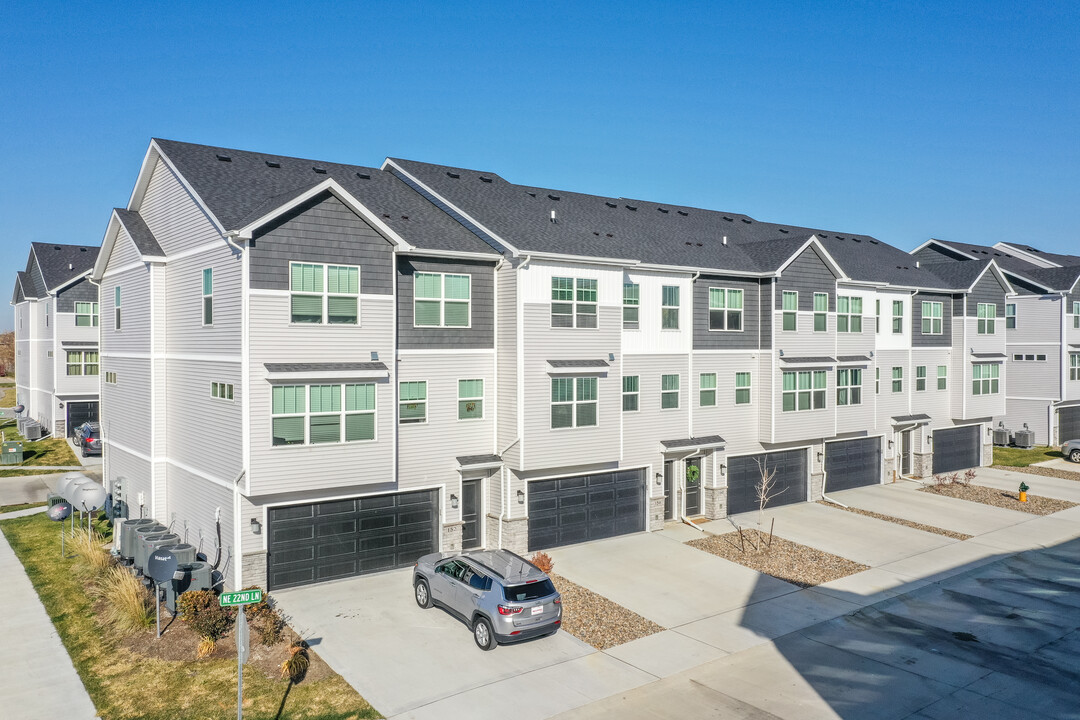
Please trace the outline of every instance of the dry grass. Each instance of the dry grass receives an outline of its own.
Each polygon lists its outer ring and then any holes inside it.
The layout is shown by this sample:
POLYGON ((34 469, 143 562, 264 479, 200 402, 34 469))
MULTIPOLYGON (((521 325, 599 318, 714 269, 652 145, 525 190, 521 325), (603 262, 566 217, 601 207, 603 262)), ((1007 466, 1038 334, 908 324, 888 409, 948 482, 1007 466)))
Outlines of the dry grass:
POLYGON ((603 650, 663 631, 664 628, 604 597, 553 573, 548 574, 562 597, 563 612, 562 629, 599 650, 603 650))
POLYGON ((869 569, 868 566, 778 537, 773 535, 771 546, 768 545, 768 534, 744 530, 742 540, 738 531, 692 540, 686 544, 763 573, 802 587, 811 587, 869 569))
POLYGON ((949 484, 928 486, 920 489, 920 491, 976 502, 997 507, 1025 512, 1036 515, 1047 515, 1076 506, 1075 502, 1033 495, 1029 492, 1025 503, 1019 502, 1017 491, 1008 491, 982 486, 953 483, 949 484))
POLYGON ((0 387, 0 408, 8 408, 13 407, 16 403, 16 388, 12 385, 4 385, 0 387))
POLYGON ((998 465, 992 465, 996 469, 1026 473, 1028 474, 1046 477, 1051 477, 1076 481, 1080 481, 1080 464, 1077 471, 1071 471, 1048 467, 1026 466, 1020 467, 1016 466, 998 465))
POLYGON ((18 432, 15 420, 10 420, 0 424, 0 428, 8 441, 23 441, 23 462, 20 468, 36 466, 68 466, 79 467, 80 464, 64 437, 52 437, 37 441, 28 441, 18 432))
POLYGON ((853 507, 846 507, 826 502, 820 502, 821 505, 890 522, 911 528, 960 540, 967 540, 974 536, 966 534, 887 515, 853 507))
POLYGON ((89 571, 88 576, 99 576, 102 572, 113 565, 114 561, 109 553, 103 546, 104 540, 100 534, 95 531, 88 533, 81 529, 77 529, 74 536, 70 541, 70 547, 82 562, 83 566, 89 571))
POLYGON ((109 625, 123 633, 131 633, 147 629, 154 623, 154 602, 152 596, 135 577, 125 568, 113 566, 103 572, 93 587, 92 594, 104 600, 103 614, 109 625))

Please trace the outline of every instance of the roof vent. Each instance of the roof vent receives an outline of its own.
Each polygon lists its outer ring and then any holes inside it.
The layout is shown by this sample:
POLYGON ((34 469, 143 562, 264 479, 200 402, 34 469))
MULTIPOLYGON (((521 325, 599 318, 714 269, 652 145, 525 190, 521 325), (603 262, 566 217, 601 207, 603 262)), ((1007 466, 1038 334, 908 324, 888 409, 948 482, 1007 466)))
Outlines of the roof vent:
POLYGON ((324 168, 318 167, 316 166, 312 168, 315 173, 320 174, 326 174, 327 170, 324 168))
POLYGON ((485 176, 481 176, 478 178, 482 181, 480 182, 488 183, 492 183, 493 179, 490 177, 485 176))
POLYGON ((842 236, 836 235, 835 238, 839 240, 843 240, 846 239, 842 236))
POLYGON ((871 239, 870 242, 872 244, 879 244, 879 241, 875 240, 876 239, 871 239))
POLYGON ((726 246, 728 243, 728 239, 726 235, 725 234, 722 238, 722 244, 726 246))
POLYGON ((391 215, 387 213, 383 213, 383 218, 388 219, 392 216, 391 215))
POLYGON ((693 243, 688 241, 684 243, 686 244, 684 245, 688 246, 692 246, 693 244, 693 243))
POLYGON ((723 216, 723 219, 730 222, 733 221, 733 217, 723 216))
POLYGON ((553 210, 551 210, 550 215, 550 222, 553 223, 557 223, 556 212, 553 210))
POLYGON ((59 245, 54 245, 54 250, 58 250, 58 251, 62 249, 59 245))
POLYGON ((632 211, 636 211, 637 209, 637 207, 635 206, 627 205, 625 206, 628 210, 632 211))
POLYGON ((669 213, 670 212, 666 209, 661 207, 657 207, 658 211, 665 214, 669 213))
POLYGON ((458 179, 460 178, 460 174, 454 172, 448 171, 447 170, 446 175, 449 177, 453 179, 458 179))
POLYGON ((270 168, 279 168, 281 167, 280 162, 267 160, 268 161, 265 161, 266 166, 270 168))
POLYGON ((227 155, 217 154, 216 157, 219 161, 226 162, 231 162, 231 157, 227 155))
POLYGON ((595 236, 599 237, 600 233, 596 231, 593 232, 594 236, 595 236))
POLYGON ((409 220, 409 216, 407 215, 402 215, 401 218, 403 220, 409 220))
POLYGON ((684 211, 679 210, 678 212, 677 210, 677 214, 684 217, 688 216, 688 213, 684 211))
POLYGON ((747 224, 750 224, 752 221, 748 218, 742 218, 742 221, 747 224))
POLYGON ((68 270, 71 271, 75 268, 74 267, 73 264, 69 263, 68 266, 68 270))
POLYGON ((852 240, 857 243, 861 243, 863 241, 859 238, 855 237, 853 237, 852 240))
POLYGON ((554 201, 558 201, 561 199, 559 195, 548 194, 547 196, 550 200, 554 201))
POLYGON ((695 244, 697 245, 695 246, 699 247, 703 247, 703 244, 699 242, 695 244))
POLYGON ((920 261, 917 260, 915 264, 915 266, 917 269, 920 268, 920 261))
POLYGON ((357 172, 356 175, 359 179, 367 180, 371 179, 371 178, 370 174, 357 172))
POLYGON ((617 208, 617 204, 609 201, 608 201, 604 203, 606 204, 605 205, 610 208, 617 208))
POLYGON ((87 252, 87 250, 85 247, 81 247, 80 249, 79 247, 80 252, 87 252))
POLYGON ((532 197, 534 198, 536 197, 536 193, 534 192, 527 191, 527 194, 532 197))
POLYGON ((614 237, 612 233, 607 233, 605 237, 612 238, 614 237))
POLYGON ((778 228, 779 232, 784 234, 788 234, 789 231, 787 229, 783 228, 778 228))

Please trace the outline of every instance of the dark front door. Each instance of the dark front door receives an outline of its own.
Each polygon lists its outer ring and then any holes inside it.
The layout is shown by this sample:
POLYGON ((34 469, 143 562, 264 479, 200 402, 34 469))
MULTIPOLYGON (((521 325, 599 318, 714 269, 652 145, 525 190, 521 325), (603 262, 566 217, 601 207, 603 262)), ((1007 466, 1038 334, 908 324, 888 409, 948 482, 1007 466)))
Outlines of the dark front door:
POLYGON ((481 480, 467 480, 462 483, 462 548, 467 550, 476 548, 481 546, 480 535, 480 494, 481 480))
POLYGON ((825 492, 833 492, 881 483, 881 439, 874 437, 827 443, 825 447, 825 492))
POLYGON ((1058 440, 1059 444, 1063 444, 1069 440, 1080 439, 1080 407, 1069 407, 1067 408, 1061 408, 1058 412, 1058 440))
POLYGON ((728 515, 758 510, 759 505, 758 494, 756 488, 761 480, 762 471, 775 472, 772 499, 767 503, 769 507, 807 501, 807 452, 803 450, 791 450, 730 458, 728 462, 728 515))
POLYGON ((908 430, 901 433, 901 475, 910 475, 911 471, 911 443, 912 431, 908 430))
POLYGON ((693 458, 686 461, 685 478, 685 500, 686 504, 685 515, 692 516, 701 514, 701 458, 693 458))
POLYGON ((615 536, 645 530, 646 503, 645 470, 623 470, 604 473, 539 480, 529 482, 529 532, 528 547, 530 551, 615 536))
POLYGON ((76 428, 80 425, 86 422, 97 422, 99 419, 99 404, 96 400, 91 402, 67 402, 66 407, 67 413, 66 430, 68 437, 73 436, 76 428))
POLYGON ((664 464, 664 481, 665 503, 665 520, 670 520, 674 519, 674 508, 675 504, 674 491, 674 461, 666 461, 664 464))
POLYGON ((937 474, 955 471, 980 466, 980 425, 949 429, 941 429, 933 431, 933 472, 937 474))

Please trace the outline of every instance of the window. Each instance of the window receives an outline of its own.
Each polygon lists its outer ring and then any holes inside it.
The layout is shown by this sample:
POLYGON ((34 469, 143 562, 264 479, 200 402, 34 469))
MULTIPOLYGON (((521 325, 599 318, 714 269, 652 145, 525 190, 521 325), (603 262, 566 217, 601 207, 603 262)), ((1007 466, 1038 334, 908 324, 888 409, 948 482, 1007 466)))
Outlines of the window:
POLYGON ((709 330, 742 331, 743 302, 743 289, 716 288, 709 288, 709 330))
POLYGON ((783 312, 782 319, 782 329, 785 331, 797 331, 798 292, 794 291, 782 291, 782 308, 783 312))
POLYGON ((45 327, 48 327, 50 322, 49 313, 49 303, 46 302, 44 305, 44 317, 45 327))
POLYGON ((624 283, 623 290, 623 329, 639 329, 639 318, 640 288, 639 284, 633 283, 624 283))
POLYGON ((116 286, 114 290, 114 330, 118 331, 121 330, 121 286, 116 286))
POLYGON ((551 327, 597 328, 597 308, 598 296, 596 279, 552 277, 551 327))
POLYGON ((875 394, 880 394, 880 368, 875 368, 875 394))
POLYGON ((622 407, 624 412, 635 412, 639 410, 639 376, 624 376, 622 384, 622 407))
POLYGON ((996 314, 996 304, 990 303, 978 303, 977 308, 977 334, 995 334, 996 314))
POLYGON ((828 293, 814 293, 813 299, 814 305, 814 332, 827 332, 828 293))
POLYGON ((213 324, 213 272, 212 268, 202 269, 202 325, 208 326, 213 324))
POLYGON ((920 304, 922 309, 921 332, 925 335, 939 335, 943 333, 943 303, 939 302, 931 302, 925 301, 920 304))
POLYGON ((1072 302, 1073 325, 1074 329, 1080 329, 1080 302, 1072 302))
POLYGON ((48 351, 47 352, 47 358, 53 358, 54 356, 54 351, 50 350, 48 351))
POLYGON ((414 327, 470 327, 471 275, 418 272, 414 276, 414 327))
POLYGON ((1007 303, 1005 306, 1005 325, 1006 329, 1016 329, 1016 303, 1007 303))
POLYGON ((679 296, 680 288, 677 286, 662 286, 662 321, 661 325, 662 329, 679 329, 679 308, 680 300, 679 296))
POLYGON ((699 403, 701 407, 716 406, 716 383, 717 377, 715 373, 702 373, 699 377, 699 403))
POLYGON ((359 268, 355 266, 346 266, 300 263, 290 263, 291 322, 297 324, 358 324, 359 268))
POLYGON ((972 391, 973 395, 997 394, 999 391, 999 364, 975 363, 972 367, 973 386, 972 391))
POLYGON ((306 386, 273 386, 272 391, 272 444, 276 446, 304 444, 305 440, 305 419, 304 415, 306 408, 305 396, 306 386))
POLYGON ((213 382, 211 384, 211 397, 219 399, 230 400, 234 399, 234 384, 213 382))
POLYGON ((95 302, 75 302, 75 325, 78 327, 97 327, 99 324, 99 304, 95 302))
POLYGON ((426 399, 426 381, 399 382, 399 424, 423 423, 427 422, 426 410, 427 406, 426 399))
POLYGON ((892 393, 898 393, 903 392, 903 368, 900 366, 892 366, 892 393))
POLYGON ((99 353, 96 351, 67 351, 67 361, 66 374, 69 376, 97 376, 99 373, 99 353))
MULTIPOLYGON (((375 386, 372 382, 363 384, 274 386, 272 390, 272 444, 276 446, 286 445, 321 444, 373 440, 375 436, 375 386), (342 401, 344 390, 344 408, 342 401)), ((233 385, 223 383, 212 383, 212 396, 233 400, 233 385)))
POLYGON ((376 387, 374 383, 345 385, 345 442, 375 439, 376 387))
POLYGON ((105 372, 105 382, 109 384, 117 384, 118 380, 117 379, 117 373, 113 372, 105 372))
POLYGON ((737 372, 735 378, 735 401, 736 405, 743 404, 749 404, 751 401, 751 372, 737 372))
POLYGON ((947 375, 948 369, 946 365, 937 366, 937 390, 947 390, 947 375))
POLYGON ((892 301, 892 330, 893 334, 903 334, 903 312, 904 306, 902 301, 892 301))
POLYGON ((1080 380, 1080 353, 1070 353, 1070 380, 1080 380))
POLYGON ((875 333, 880 333, 881 321, 881 300, 876 298, 875 303, 875 333))
POLYGON ((1015 354, 1011 357, 1014 361, 1025 362, 1037 361, 1042 362, 1046 360, 1046 354, 1015 354))
POLYGON ((926 366, 916 366, 916 384, 915 391, 926 391, 926 366))
POLYGON ((662 382, 661 393, 661 409, 674 409, 679 407, 679 398, 680 378, 678 374, 666 374, 661 377, 662 382))
POLYGON ((782 408, 784 412, 823 409, 825 405, 826 372, 822 371, 789 371, 783 372, 782 408))
POLYGON ((594 377, 568 377, 564 378, 551 378, 551 425, 552 429, 592 426, 597 426, 598 379, 594 377))
POLYGON ((483 419, 483 413, 484 383, 483 379, 458 380, 458 420, 483 419))
POLYGON ((862 333, 862 297, 852 297, 838 296, 837 301, 837 332, 850 333, 862 333))
POLYGON ((857 368, 840 368, 837 373, 837 405, 841 406, 850 405, 861 405, 861 397, 862 370, 857 368))

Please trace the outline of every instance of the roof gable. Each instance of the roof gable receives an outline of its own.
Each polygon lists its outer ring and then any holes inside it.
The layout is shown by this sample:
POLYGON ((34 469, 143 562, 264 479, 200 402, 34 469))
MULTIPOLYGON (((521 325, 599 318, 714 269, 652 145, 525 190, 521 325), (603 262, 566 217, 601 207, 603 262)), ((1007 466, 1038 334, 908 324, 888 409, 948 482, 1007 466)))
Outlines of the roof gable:
POLYGON ((44 243, 31 243, 31 250, 44 283, 44 289, 50 293, 54 293, 60 288, 89 273, 92 269, 99 253, 99 248, 94 246, 65 245, 44 243))

